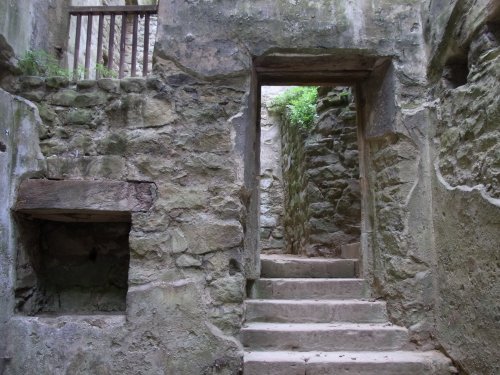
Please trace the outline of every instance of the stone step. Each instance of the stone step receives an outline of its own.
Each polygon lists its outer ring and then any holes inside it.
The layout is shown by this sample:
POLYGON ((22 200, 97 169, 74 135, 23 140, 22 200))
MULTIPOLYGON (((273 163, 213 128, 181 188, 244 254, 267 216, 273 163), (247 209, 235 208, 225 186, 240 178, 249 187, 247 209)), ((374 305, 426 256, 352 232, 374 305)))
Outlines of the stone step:
POLYGON ((378 352, 278 352, 245 352, 244 357, 244 375, 329 375, 333 374, 344 375, 402 375, 406 374, 449 375, 455 372, 449 359, 437 351, 421 352, 400 351, 378 352))
POLYGON ((263 300, 246 300, 246 322, 253 322, 257 321, 268 322, 311 323, 349 322, 358 323, 382 323, 387 322, 386 306, 385 302, 374 302, 355 300, 272 300, 267 299, 263 300))
POLYGON ((408 342, 408 334, 406 328, 385 324, 323 323, 259 323, 247 323, 241 331, 240 336, 243 345, 254 350, 270 350, 281 351, 285 350, 300 351, 327 351, 350 350, 373 351, 398 350, 403 349, 408 342))
POLYGON ((356 278, 357 259, 316 258, 309 258, 284 255, 262 255, 260 256, 261 262, 261 277, 266 278, 356 278))
POLYGON ((369 295, 369 289, 364 279, 342 279, 320 278, 263 278, 255 281, 250 292, 250 298, 271 299, 336 299, 367 298, 369 295))

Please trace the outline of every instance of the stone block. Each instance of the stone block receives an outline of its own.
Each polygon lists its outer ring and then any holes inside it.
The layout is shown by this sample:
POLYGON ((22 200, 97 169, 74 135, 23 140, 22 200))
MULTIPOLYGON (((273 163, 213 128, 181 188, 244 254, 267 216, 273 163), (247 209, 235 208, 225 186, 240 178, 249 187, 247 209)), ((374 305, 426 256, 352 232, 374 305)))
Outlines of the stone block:
POLYGON ((82 90, 87 90, 92 89, 96 87, 96 81, 94 80, 87 79, 85 80, 78 80, 77 83, 77 90, 81 91, 82 90))
POLYGON ((51 95, 48 100, 50 104, 66 107, 70 107, 75 106, 75 100, 78 94, 76 91, 69 89, 64 89, 66 90, 59 91, 51 95))
POLYGON ((88 125, 92 122, 94 111, 90 110, 82 109, 76 109, 74 110, 70 110, 67 114, 66 120, 68 124, 79 125, 88 125))
POLYGON ((54 76, 46 78, 46 85, 48 88, 55 89, 64 88, 69 86, 69 80, 67 77, 61 76, 54 76))
POLYGON ((120 86, 122 90, 129 93, 133 92, 135 93, 139 93, 143 91, 146 87, 146 81, 144 78, 134 77, 126 77, 128 78, 123 78, 120 82, 120 86))
POLYGON ((107 101, 107 95, 99 91, 94 91, 96 92, 79 93, 74 97, 73 104, 76 107, 91 107, 105 104, 107 101))
POLYGON ((40 88, 44 85, 45 81, 45 78, 37 76, 22 76, 21 78, 20 76, 20 81, 22 88, 30 89, 35 88, 40 88))
POLYGON ((98 179, 96 178, 120 180, 125 179, 127 175, 127 167, 125 159, 120 156, 101 156, 67 157, 51 156, 47 158, 47 178, 54 179, 98 179))
POLYGON ((46 96, 47 95, 46 91, 40 90, 30 90, 32 91, 23 92, 22 95, 25 98, 31 101, 38 102, 42 101, 46 96))
POLYGON ((200 267, 202 264, 201 260, 198 259, 190 255, 184 254, 182 254, 175 262, 177 266, 182 268, 195 267, 200 267))
POLYGON ((102 78, 97 81, 97 84, 99 88, 110 93, 116 94, 120 93, 120 80, 116 79, 108 78, 102 78))
POLYGON ((187 252, 195 254, 203 254, 219 250, 227 250, 241 245, 243 238, 243 231, 240 223, 234 220, 220 221, 215 220, 208 217, 199 217, 191 223, 182 224, 181 228, 188 242, 188 248, 187 252))
POLYGON ((215 281, 210 284, 211 288, 211 294, 214 299, 219 302, 224 303, 241 303, 244 298, 244 289, 245 281, 242 275, 236 276, 230 276, 215 280, 215 281))

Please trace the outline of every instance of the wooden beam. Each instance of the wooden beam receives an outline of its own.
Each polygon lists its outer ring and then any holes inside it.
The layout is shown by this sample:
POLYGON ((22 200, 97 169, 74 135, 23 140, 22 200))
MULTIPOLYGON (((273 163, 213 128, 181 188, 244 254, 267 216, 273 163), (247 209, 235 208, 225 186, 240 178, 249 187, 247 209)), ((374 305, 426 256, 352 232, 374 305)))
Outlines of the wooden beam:
POLYGON ((109 218, 118 218, 118 221, 127 221, 123 218, 130 218, 130 212, 143 212, 148 210, 153 204, 155 197, 155 185, 151 183, 112 181, 46 180, 41 179, 30 179, 22 182, 19 188, 16 203, 13 210, 19 213, 27 214, 39 218, 44 218, 53 220, 65 218, 86 221, 90 218, 94 221, 108 221, 109 218), (101 217, 107 220, 96 220, 101 217))
POLYGON ((73 6, 69 7, 69 13, 72 15, 85 15, 90 13, 97 14, 112 15, 110 14, 132 13, 153 14, 157 13, 158 9, 157 5, 152 5, 136 6, 130 5, 132 6, 73 6))
POLYGON ((366 80, 370 75, 372 71, 339 71, 337 72, 327 71, 293 72, 274 72, 258 73, 260 85, 280 85, 284 86, 307 85, 321 86, 342 85, 349 85, 366 80))

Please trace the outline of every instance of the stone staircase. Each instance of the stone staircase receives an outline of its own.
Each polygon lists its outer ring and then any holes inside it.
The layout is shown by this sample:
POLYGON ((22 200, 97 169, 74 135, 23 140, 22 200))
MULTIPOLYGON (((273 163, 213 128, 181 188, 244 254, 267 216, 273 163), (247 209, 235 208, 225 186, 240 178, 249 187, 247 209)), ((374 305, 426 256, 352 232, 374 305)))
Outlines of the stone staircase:
POLYGON ((388 375, 451 374, 453 369, 449 359, 437 351, 423 352, 412 350, 406 328, 392 325, 388 321, 385 302, 368 300, 369 291, 365 281, 356 277, 357 259, 303 258, 279 255, 261 255, 261 279, 255 281, 246 304, 246 321, 241 333, 241 339, 246 351, 244 357, 244 375, 325 375, 330 374, 369 375, 388 375))

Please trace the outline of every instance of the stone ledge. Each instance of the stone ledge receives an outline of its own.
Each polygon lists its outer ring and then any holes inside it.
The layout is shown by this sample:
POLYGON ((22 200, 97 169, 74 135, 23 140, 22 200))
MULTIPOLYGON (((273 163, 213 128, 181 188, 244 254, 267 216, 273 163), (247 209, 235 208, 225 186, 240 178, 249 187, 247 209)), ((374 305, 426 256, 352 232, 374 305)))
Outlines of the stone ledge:
POLYGON ((138 182, 106 181, 59 180, 30 179, 22 182, 19 188, 16 203, 13 210, 19 213, 26 214, 35 218, 63 221, 130 221, 130 212, 146 212, 152 205, 155 198, 155 187, 153 183, 138 182))

